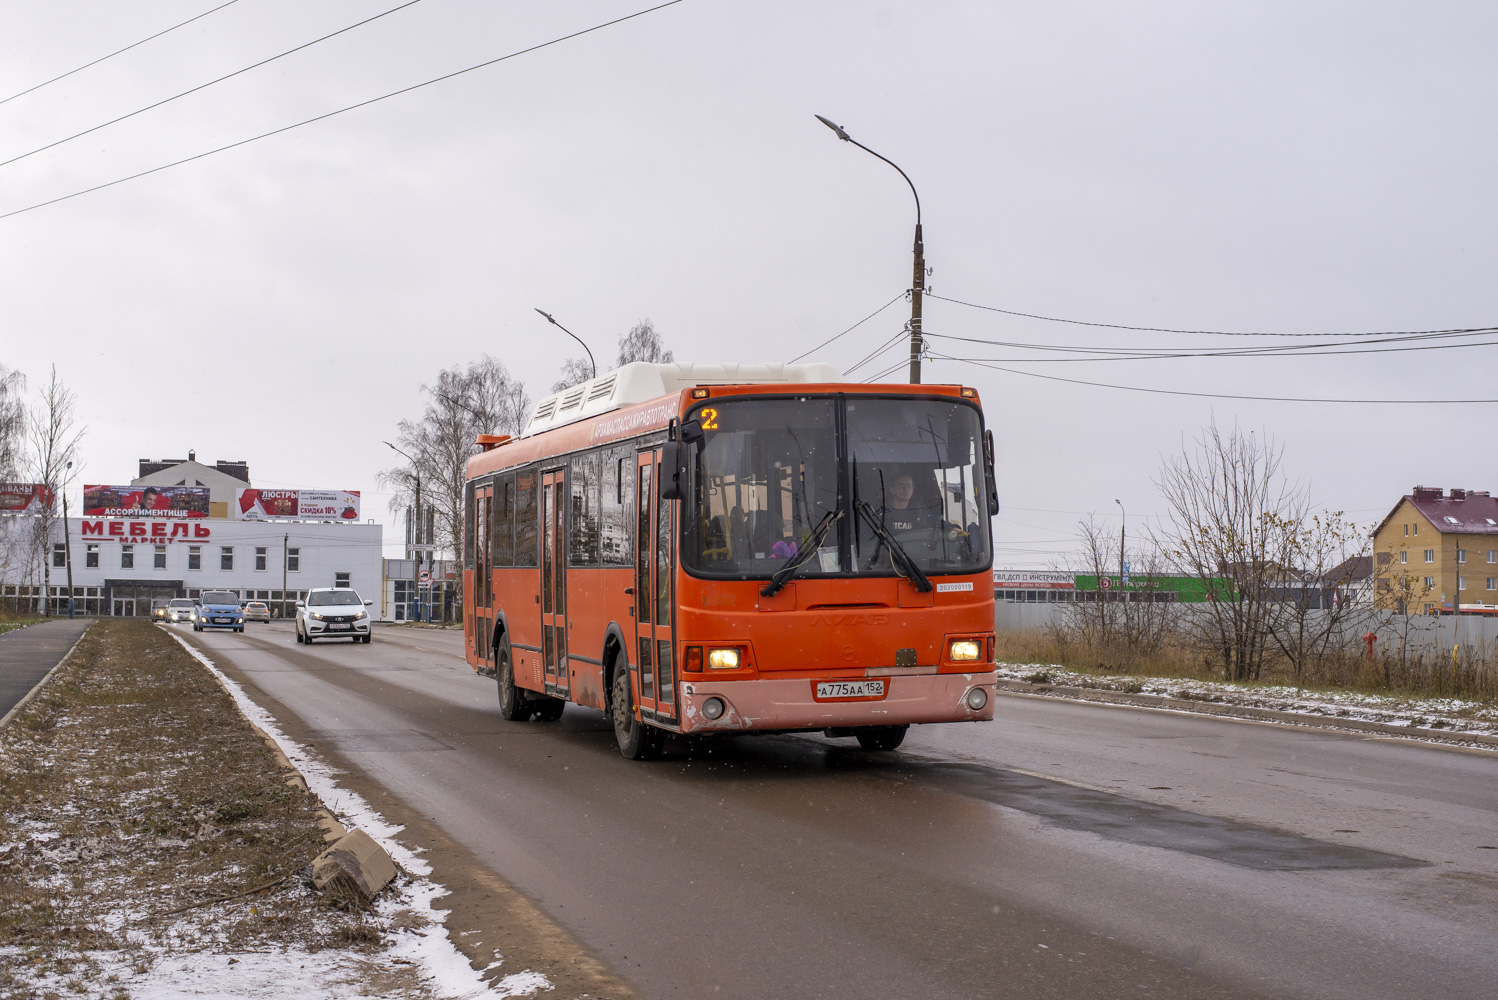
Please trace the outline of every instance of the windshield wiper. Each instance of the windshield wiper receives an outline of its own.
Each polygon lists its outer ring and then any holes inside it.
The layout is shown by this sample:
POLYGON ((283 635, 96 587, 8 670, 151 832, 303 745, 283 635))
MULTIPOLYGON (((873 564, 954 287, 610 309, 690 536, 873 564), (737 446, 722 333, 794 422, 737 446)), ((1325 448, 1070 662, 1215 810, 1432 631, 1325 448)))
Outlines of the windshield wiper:
POLYGON ((829 529, 844 513, 840 508, 825 515, 808 539, 805 548, 774 574, 769 582, 761 591, 761 596, 771 597, 778 593, 795 575, 799 570, 810 562, 813 556, 817 554, 829 529))
MULTIPOLYGON (((931 591, 933 587, 930 581, 900 544, 890 533, 880 517, 876 515, 868 503, 862 500, 856 500, 855 508, 882 545, 889 549, 892 563, 899 574, 911 580, 917 591, 923 593, 931 591), (901 567, 906 572, 900 573, 901 567)), ((873 558, 877 559, 877 549, 873 558)))

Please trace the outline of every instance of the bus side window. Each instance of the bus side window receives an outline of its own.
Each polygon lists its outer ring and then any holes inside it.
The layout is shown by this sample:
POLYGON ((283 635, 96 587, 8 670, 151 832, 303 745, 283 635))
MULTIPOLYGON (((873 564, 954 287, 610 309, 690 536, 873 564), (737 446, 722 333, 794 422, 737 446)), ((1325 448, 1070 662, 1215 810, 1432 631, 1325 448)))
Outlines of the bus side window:
POLYGON ((598 566, 600 561, 599 474, 599 452, 575 455, 571 461, 569 492, 571 505, 569 531, 569 565, 583 567, 598 566))
POLYGON ((539 548, 538 533, 538 503, 539 471, 535 466, 516 473, 515 536, 515 566, 534 567, 538 565, 539 548))
POLYGON ((475 554, 475 496, 476 482, 471 481, 466 484, 464 498, 465 532, 464 566, 468 569, 474 568, 475 554))
POLYGON ((633 552, 630 540, 634 489, 634 451, 630 446, 606 449, 602 453, 601 554, 603 566, 633 566, 633 552))
POLYGON ((492 504, 493 516, 492 543, 492 563, 496 567, 514 565, 514 547, 513 538, 515 507, 514 487, 515 483, 513 473, 495 479, 492 504))

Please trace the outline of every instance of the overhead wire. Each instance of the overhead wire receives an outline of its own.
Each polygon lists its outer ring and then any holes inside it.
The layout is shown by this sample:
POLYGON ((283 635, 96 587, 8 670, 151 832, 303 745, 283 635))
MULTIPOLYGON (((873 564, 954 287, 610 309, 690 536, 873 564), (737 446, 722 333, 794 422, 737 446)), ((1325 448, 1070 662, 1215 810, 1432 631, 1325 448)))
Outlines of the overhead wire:
POLYGON ((864 365, 887 351, 905 337, 906 331, 902 329, 860 360, 848 368, 844 374, 851 375, 864 365))
POLYGON ((125 120, 155 109, 303 50, 368 24, 420 2, 422 0, 408 0, 397 6, 295 47, 146 106, 19 155, 0 161, 1 168, 125 120))
POLYGON ((220 5, 108 54, 100 57, 50 79, 4 98, 0 100, 1 105, 54 83, 167 34, 238 2, 238 0, 228 0, 220 5))
POLYGON ((827 346, 879 314, 906 295, 907 291, 902 291, 873 312, 846 329, 811 349, 792 359, 788 363, 794 363, 827 346))
POLYGON ((513 52, 351 105, 197 154, 54 198, 0 214, 0 219, 5 219, 154 174, 355 110, 527 54, 565 42, 682 3, 686 0, 667 0, 660 4, 517 50, 513 52))

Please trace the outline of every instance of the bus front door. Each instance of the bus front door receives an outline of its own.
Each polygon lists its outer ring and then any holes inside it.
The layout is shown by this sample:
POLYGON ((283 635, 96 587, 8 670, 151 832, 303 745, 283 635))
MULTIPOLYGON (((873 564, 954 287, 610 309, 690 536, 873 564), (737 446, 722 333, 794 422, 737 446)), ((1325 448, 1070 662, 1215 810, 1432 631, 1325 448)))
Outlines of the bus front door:
POLYGON ((636 647, 631 658, 635 664, 637 697, 642 713, 659 721, 673 723, 678 720, 672 635, 671 586, 674 550, 672 544, 671 507, 660 500, 660 449, 640 452, 637 457, 636 504, 635 520, 637 541, 634 592, 636 647))
POLYGON ((566 553, 565 520, 565 470, 543 473, 541 500, 542 532, 542 586, 541 590, 544 680, 546 693, 555 697, 566 698, 569 692, 569 683, 565 577, 566 553))

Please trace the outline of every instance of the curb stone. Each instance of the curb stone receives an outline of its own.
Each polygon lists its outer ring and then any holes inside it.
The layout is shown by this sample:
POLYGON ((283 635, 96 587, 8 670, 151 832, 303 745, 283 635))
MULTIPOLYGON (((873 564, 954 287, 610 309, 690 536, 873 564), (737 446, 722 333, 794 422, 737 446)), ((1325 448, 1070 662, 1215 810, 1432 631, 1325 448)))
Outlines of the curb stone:
POLYGON ((998 685, 999 692, 1019 696, 1042 697, 1169 710, 1192 714, 1284 723, 1309 728, 1374 733, 1456 746, 1498 749, 1498 737, 1408 726, 1399 726, 1361 720, 1177 698, 1140 693, 1132 693, 1000 679, 998 685))

